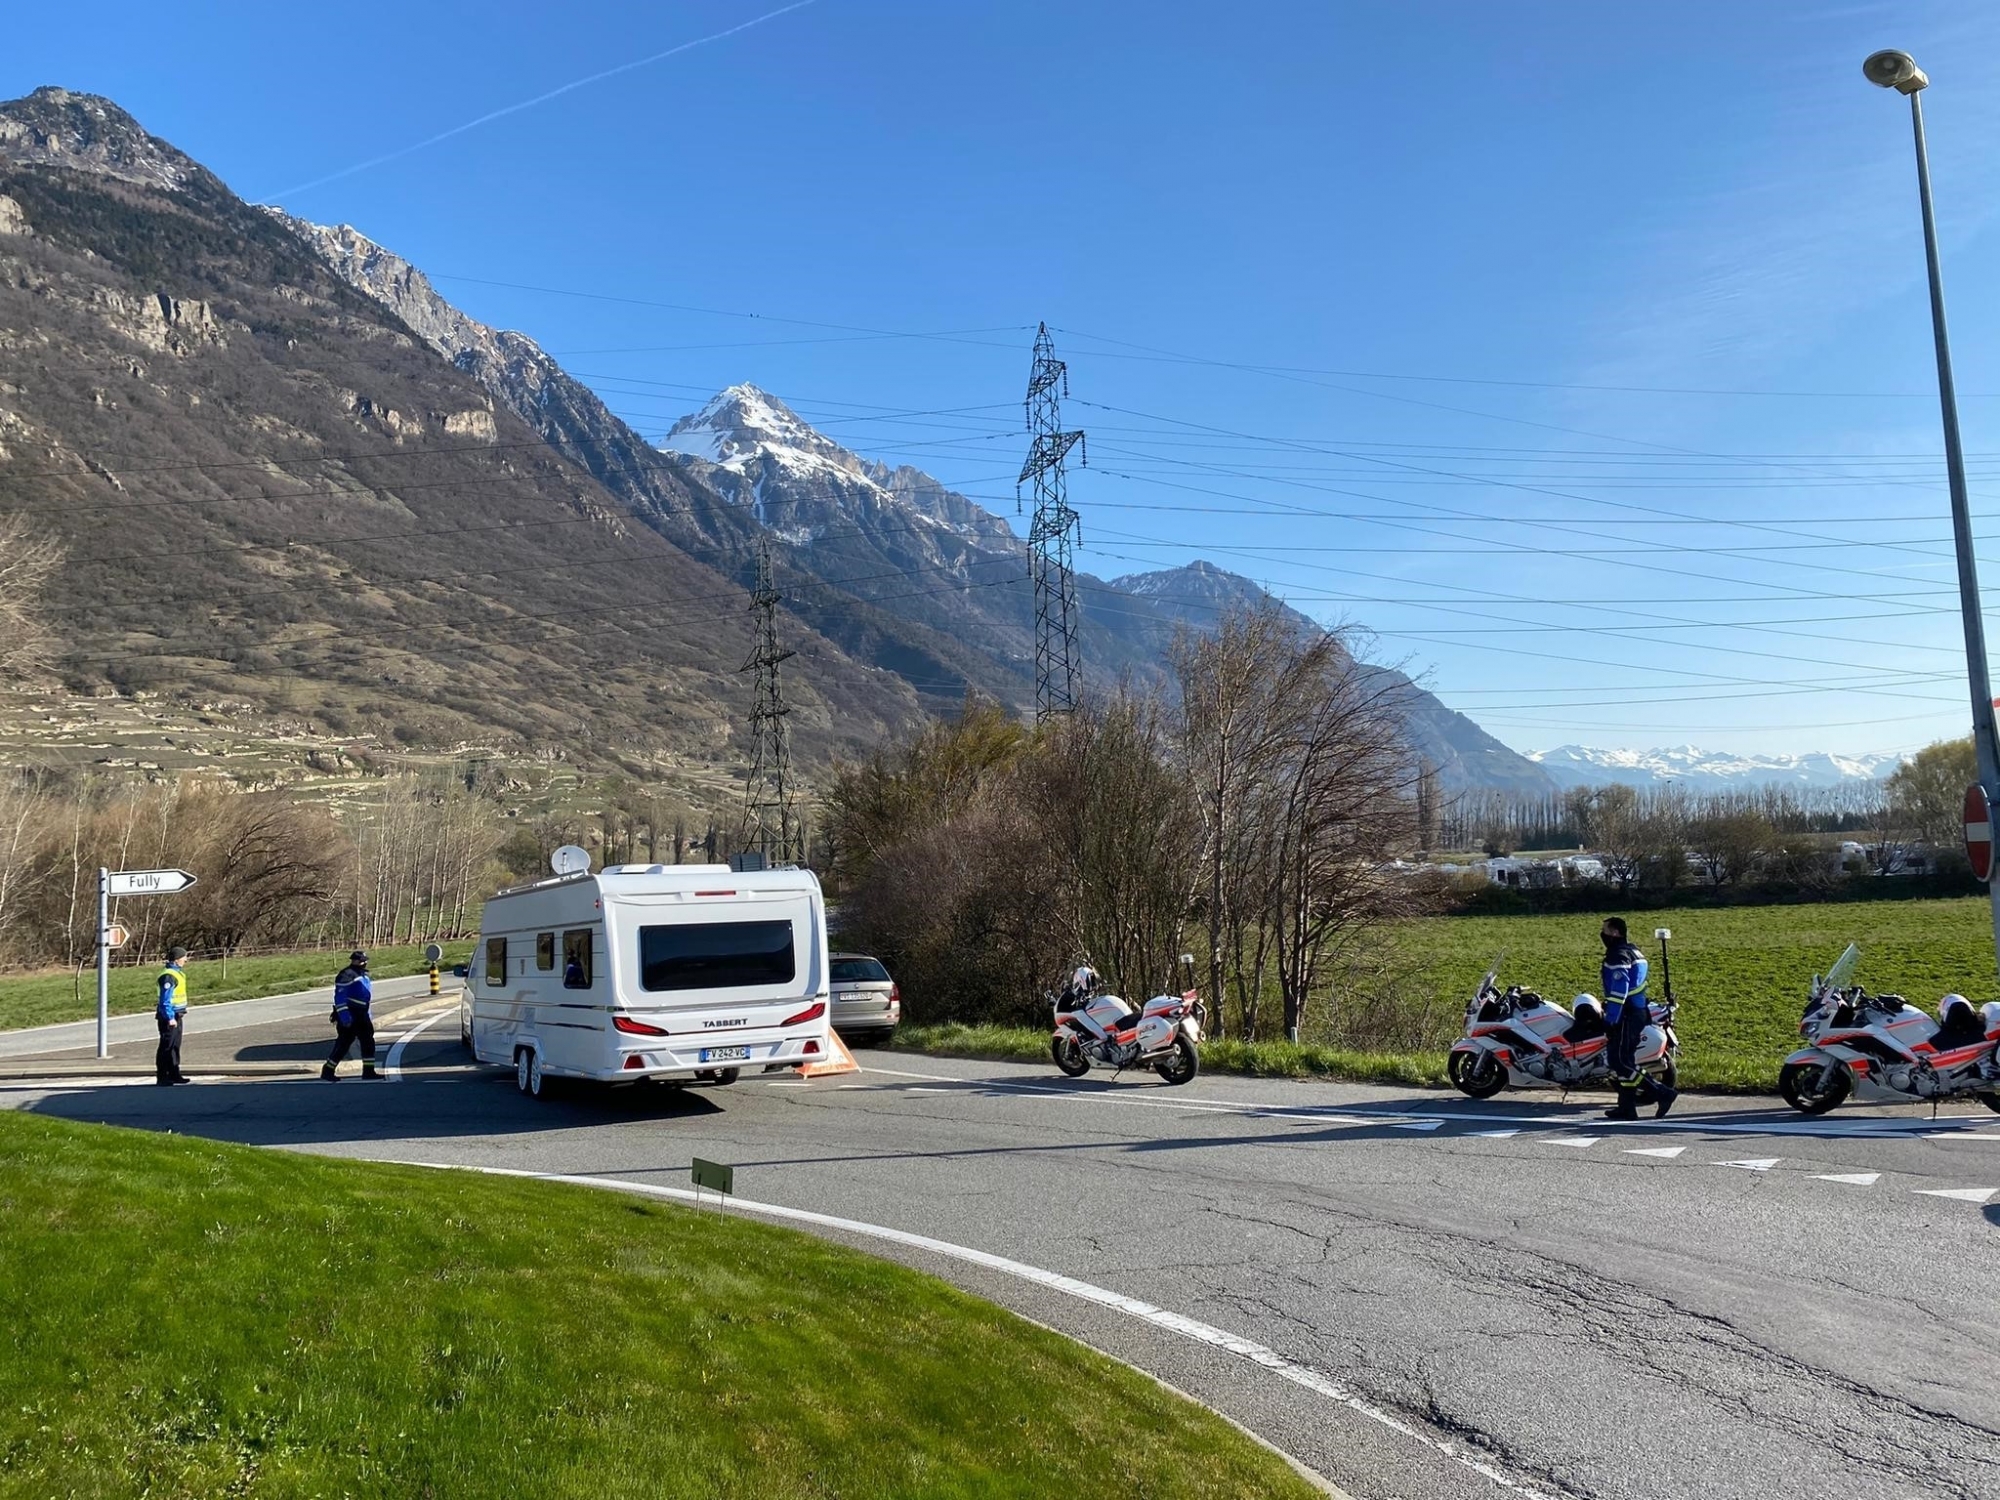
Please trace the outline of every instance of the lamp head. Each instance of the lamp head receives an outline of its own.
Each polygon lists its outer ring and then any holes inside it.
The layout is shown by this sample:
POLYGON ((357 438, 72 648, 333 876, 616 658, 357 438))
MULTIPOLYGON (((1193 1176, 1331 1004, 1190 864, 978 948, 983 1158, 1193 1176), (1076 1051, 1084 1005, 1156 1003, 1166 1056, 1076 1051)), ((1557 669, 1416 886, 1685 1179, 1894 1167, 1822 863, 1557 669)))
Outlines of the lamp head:
POLYGON ((1864 76, 1872 83, 1882 88, 1892 88, 1906 95, 1911 95, 1927 87, 1929 80, 1909 53, 1890 49, 1874 52, 1863 63, 1864 76))

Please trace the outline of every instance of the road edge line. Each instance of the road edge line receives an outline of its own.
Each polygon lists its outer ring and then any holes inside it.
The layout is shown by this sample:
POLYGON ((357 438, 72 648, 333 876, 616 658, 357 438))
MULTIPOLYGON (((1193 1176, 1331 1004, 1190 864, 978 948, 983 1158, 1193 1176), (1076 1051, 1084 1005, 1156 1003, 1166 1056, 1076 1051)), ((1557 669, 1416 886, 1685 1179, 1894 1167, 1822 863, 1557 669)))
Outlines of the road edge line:
MULTIPOLYGON (((1256 1342, 1189 1317, 1068 1276, 978 1249, 903 1230, 787 1206, 731 1197, 726 1202, 736 1210, 886 1241, 981 1267, 1121 1313, 1165 1331, 1232 1354, 1411 1439, 1452 1462, 1527 1500, 1552 1500, 1546 1493, 1516 1480, 1499 1469, 1441 1439, 1430 1436, 1335 1381, 1256 1342)), ((601 1177, 482 1166, 463 1166, 396 1159, 394 1164, 563 1183, 693 1204, 699 1201, 693 1190, 601 1177)))

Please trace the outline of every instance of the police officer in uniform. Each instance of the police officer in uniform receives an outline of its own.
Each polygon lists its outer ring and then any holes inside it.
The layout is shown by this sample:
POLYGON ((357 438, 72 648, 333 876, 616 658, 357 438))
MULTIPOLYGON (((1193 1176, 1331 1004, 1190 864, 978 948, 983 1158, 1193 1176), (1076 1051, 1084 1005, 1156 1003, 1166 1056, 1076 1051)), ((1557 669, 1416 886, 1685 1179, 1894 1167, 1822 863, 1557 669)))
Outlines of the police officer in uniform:
POLYGON ((337 1066, 355 1043, 359 1042, 363 1064, 362 1079, 377 1079, 375 1039, 372 1021, 372 984, 368 974, 368 954, 357 949, 350 956, 350 962, 335 979, 333 1019, 338 1029, 336 1044, 322 1070, 322 1081, 338 1081, 337 1066))
POLYGON ((1617 1105, 1606 1114, 1609 1120, 1636 1121, 1640 1103, 1655 1103, 1657 1117, 1665 1117, 1678 1097, 1677 1091, 1647 1077, 1636 1065, 1636 1051, 1646 1026, 1650 1023, 1650 1007, 1646 990, 1649 968, 1646 958, 1629 942, 1627 925, 1623 918, 1611 917, 1604 920, 1600 935, 1606 951, 1601 971, 1609 1067, 1618 1093, 1617 1105))
POLYGON ((169 950, 167 961, 159 974, 156 1013, 159 1041, 156 1053, 156 1085, 163 1086, 193 1082, 182 1073, 180 1061, 189 993, 184 966, 188 950, 176 945, 169 950))

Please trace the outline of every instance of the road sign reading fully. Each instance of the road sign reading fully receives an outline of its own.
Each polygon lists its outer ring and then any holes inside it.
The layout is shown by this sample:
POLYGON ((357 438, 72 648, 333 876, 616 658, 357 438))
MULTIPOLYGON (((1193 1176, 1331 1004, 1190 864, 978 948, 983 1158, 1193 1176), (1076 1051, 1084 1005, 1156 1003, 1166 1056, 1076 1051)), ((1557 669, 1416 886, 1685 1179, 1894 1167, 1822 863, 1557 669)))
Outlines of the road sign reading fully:
POLYGON ((1992 876, 1994 851, 1991 805, 1984 787, 1975 783, 1967 789, 1964 801, 1964 826, 1965 848, 1976 878, 1984 883, 1992 876))
POLYGON ((176 893, 196 884, 196 877, 188 871, 177 869, 126 871, 109 872, 106 892, 112 896, 176 893))

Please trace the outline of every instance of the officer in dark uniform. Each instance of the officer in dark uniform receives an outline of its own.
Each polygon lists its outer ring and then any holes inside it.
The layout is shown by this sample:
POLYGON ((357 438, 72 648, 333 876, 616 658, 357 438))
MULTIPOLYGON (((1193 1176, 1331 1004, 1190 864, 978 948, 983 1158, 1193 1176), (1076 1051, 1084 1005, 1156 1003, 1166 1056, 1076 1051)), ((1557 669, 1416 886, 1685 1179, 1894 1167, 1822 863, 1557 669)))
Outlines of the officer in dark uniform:
POLYGON ((1605 951, 1601 974, 1604 1002, 1604 1020, 1608 1035, 1607 1062, 1618 1093, 1617 1105, 1606 1114, 1609 1120, 1636 1121, 1640 1103, 1655 1103, 1657 1117, 1665 1117, 1678 1097, 1678 1092, 1647 1077, 1636 1065, 1636 1051, 1646 1026, 1650 1023, 1650 1004, 1646 991, 1649 969, 1647 960, 1629 940, 1626 921, 1611 916, 1604 921, 1600 934, 1605 951))
POLYGON ((188 950, 176 945, 169 950, 166 964, 159 973, 156 1012, 159 1041, 156 1053, 156 1085, 163 1086, 193 1082, 183 1074, 180 1061, 189 993, 184 966, 188 950))
POLYGON ((369 960, 365 951, 357 950, 350 955, 350 963, 338 975, 335 982, 333 1019, 338 1029, 336 1043, 322 1070, 322 1081, 338 1081, 337 1068, 355 1042, 359 1042, 363 1064, 362 1079, 378 1079, 375 1061, 376 1052, 372 1013, 372 984, 367 971, 369 960))

